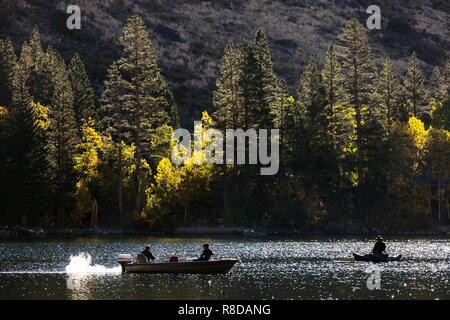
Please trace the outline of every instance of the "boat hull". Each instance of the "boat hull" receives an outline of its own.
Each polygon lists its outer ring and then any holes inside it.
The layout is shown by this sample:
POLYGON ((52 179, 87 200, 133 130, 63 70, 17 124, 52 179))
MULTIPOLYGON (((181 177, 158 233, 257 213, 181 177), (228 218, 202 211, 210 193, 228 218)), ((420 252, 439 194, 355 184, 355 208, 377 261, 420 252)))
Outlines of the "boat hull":
POLYGON ((201 274, 228 273, 231 269, 239 260, 230 258, 228 259, 224 259, 209 261, 186 261, 170 263, 136 264, 137 263, 123 265, 123 271, 126 273, 182 273, 201 274))
POLYGON ((394 257, 378 258, 371 254, 365 255, 364 256, 353 253, 353 255, 356 261, 378 262, 385 262, 396 261, 400 261, 401 257, 401 255, 396 256, 394 257))

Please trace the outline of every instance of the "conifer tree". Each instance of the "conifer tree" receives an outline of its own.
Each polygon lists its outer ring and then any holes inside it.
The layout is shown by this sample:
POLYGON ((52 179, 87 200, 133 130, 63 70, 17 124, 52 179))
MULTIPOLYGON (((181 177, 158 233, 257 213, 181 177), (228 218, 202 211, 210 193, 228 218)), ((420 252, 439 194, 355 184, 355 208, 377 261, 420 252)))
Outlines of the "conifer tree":
POLYGON ((219 64, 219 76, 216 81, 217 90, 213 92, 213 104, 216 110, 214 117, 218 127, 222 129, 229 128, 237 128, 238 120, 240 116, 238 93, 239 68, 238 61, 237 52, 232 41, 230 41, 225 48, 224 54, 219 64))
POLYGON ((37 27, 34 27, 28 44, 30 47, 30 52, 32 60, 32 70, 29 81, 30 85, 30 93, 34 101, 38 102, 45 106, 50 105, 52 88, 51 70, 52 66, 47 63, 47 57, 43 50, 39 31, 37 27))
POLYGON ((28 81, 32 70, 33 62, 32 63, 31 49, 28 44, 24 43, 22 47, 19 59, 17 63, 14 68, 14 74, 12 80, 12 96, 13 108, 10 109, 13 110, 15 106, 26 106, 31 105, 32 100, 29 91, 28 81))
POLYGON ((256 31, 254 42, 254 47, 253 52, 256 62, 256 71, 255 75, 256 89, 256 100, 255 119, 256 123, 259 128, 268 128, 272 126, 273 122, 272 113, 271 111, 275 102, 275 98, 274 93, 276 89, 277 81, 273 68, 270 51, 268 45, 267 38, 262 28, 261 28, 256 31))
POLYGON ((442 74, 442 79, 443 89, 445 92, 445 98, 449 99, 450 101, 450 59, 448 59, 446 65, 444 72, 442 74))
POLYGON ((257 112, 259 100, 257 98, 260 92, 256 78, 257 67, 258 68, 253 49, 248 43, 244 41, 240 45, 238 49, 238 62, 239 66, 238 83, 238 92, 240 116, 238 116, 237 126, 246 130, 253 127, 257 127, 257 112))
POLYGON ((31 55, 34 66, 32 67, 37 67, 42 65, 43 63, 44 58, 45 54, 43 49, 42 46, 41 37, 38 28, 35 26, 32 31, 32 33, 30 39, 28 43, 30 47, 31 55))
POLYGON ((285 136, 288 136, 287 132, 289 129, 287 125, 287 119, 289 111, 290 106, 294 99, 290 96, 288 88, 286 82, 280 79, 277 82, 277 86, 276 90, 275 95, 276 100, 272 109, 272 114, 274 121, 274 127, 280 129, 280 134, 279 141, 281 150, 280 153, 280 165, 283 167, 281 168, 283 171, 285 165, 284 160, 287 149, 284 148, 285 140, 285 136))
POLYGON ((0 39, 0 106, 8 106, 11 104, 12 88, 12 81, 14 73, 14 68, 17 60, 17 56, 15 54, 13 45, 11 41, 7 38, 5 39, 0 39))
POLYGON ((69 73, 69 79, 71 84, 74 102, 74 109, 76 121, 76 126, 80 131, 84 120, 91 118, 96 122, 98 116, 95 105, 94 92, 82 61, 78 53, 76 53, 71 60, 68 67, 69 73))
POLYGON ((164 98, 158 95, 164 83, 160 75, 160 70, 156 62, 156 57, 143 20, 139 15, 134 15, 127 23, 120 38, 120 42, 123 47, 123 53, 119 62, 119 68, 122 74, 123 82, 125 90, 123 98, 124 107, 128 109, 132 115, 133 121, 133 132, 134 136, 133 141, 136 147, 136 180, 137 188, 135 206, 136 213, 141 211, 141 199, 143 191, 142 181, 143 177, 142 167, 142 163, 144 153, 149 147, 149 139, 152 127, 152 124, 161 113, 162 103, 164 98))
POLYGON ((432 98, 438 101, 439 101, 443 100, 446 95, 446 89, 444 83, 443 74, 442 76, 440 70, 437 66, 433 68, 433 69, 430 81, 430 98, 432 98))
POLYGON ((336 104, 344 104, 348 100, 344 85, 345 79, 342 73, 340 63, 338 59, 338 54, 335 50, 333 44, 330 44, 326 54, 325 61, 322 70, 322 74, 323 82, 326 92, 328 103, 330 105, 329 109, 332 114, 333 108, 336 104))
POLYGON ((58 223, 65 223, 67 215, 66 209, 68 201, 72 196, 75 179, 75 174, 73 166, 73 155, 78 139, 74 112, 73 107, 73 96, 66 65, 57 51, 50 46, 46 53, 46 58, 48 66, 51 71, 51 96, 49 110, 50 125, 48 135, 49 162, 51 169, 51 176, 52 186, 55 198, 57 217, 58 223))
POLYGON ((355 110, 356 128, 357 141, 356 142, 358 149, 358 179, 361 183, 363 176, 362 157, 359 146, 361 146, 362 139, 361 135, 362 115, 361 107, 370 101, 370 95, 373 90, 373 83, 375 67, 371 62, 372 55, 369 47, 366 33, 364 28, 356 18, 347 21, 342 33, 338 37, 342 44, 339 48, 339 53, 343 60, 343 67, 347 80, 348 86, 348 90, 351 96, 350 102, 355 110))
POLYGON ((280 78, 277 82, 277 87, 275 95, 276 99, 276 102, 272 111, 273 112, 274 124, 276 128, 285 129, 285 122, 288 110, 288 106, 291 104, 289 90, 285 81, 280 78))
POLYGON ((35 216, 38 214, 42 214, 46 203, 46 192, 48 183, 47 174, 47 165, 44 144, 44 137, 43 130, 39 125, 36 107, 32 102, 29 92, 28 80, 32 71, 32 58, 30 46, 25 43, 22 47, 20 58, 14 69, 14 74, 12 82, 12 103, 7 119, 8 136, 7 141, 7 181, 9 181, 9 201, 13 210, 21 215, 21 225, 27 225, 29 216, 35 216))
POLYGON ((117 161, 118 183, 118 208, 119 218, 122 224, 124 223, 123 200, 123 167, 122 144, 123 141, 127 142, 131 140, 130 133, 130 125, 128 121, 128 115, 122 105, 123 85, 123 80, 120 74, 117 62, 114 62, 109 68, 107 78, 104 83, 105 87, 102 96, 102 102, 104 103, 102 107, 102 121, 106 134, 111 136, 117 148, 117 161))
POLYGON ((388 125, 390 125, 392 121, 394 114, 394 110, 395 106, 399 104, 400 97, 402 93, 402 87, 399 78, 395 72, 394 67, 390 59, 386 58, 383 63, 383 67, 380 74, 379 78, 377 80, 377 92, 380 97, 380 103, 384 112, 383 116, 387 121, 388 125))
POLYGON ((166 81, 161 73, 160 77, 161 85, 162 89, 158 96, 162 97, 161 101, 163 114, 169 117, 164 119, 164 125, 166 122, 174 129, 180 128, 180 119, 177 106, 173 92, 166 81))
POLYGON ((304 72, 301 76, 300 83, 298 87, 298 94, 300 102, 304 104, 307 108, 312 122, 319 120, 323 124, 329 112, 326 108, 327 102, 325 89, 323 84, 322 77, 313 54, 312 56, 311 54, 309 62, 304 72))
POLYGON ((423 74, 421 69, 415 52, 413 52, 404 82, 404 84, 407 94, 409 103, 412 108, 413 115, 416 116, 419 108, 427 103, 427 92, 426 88, 424 84, 424 79, 423 74))

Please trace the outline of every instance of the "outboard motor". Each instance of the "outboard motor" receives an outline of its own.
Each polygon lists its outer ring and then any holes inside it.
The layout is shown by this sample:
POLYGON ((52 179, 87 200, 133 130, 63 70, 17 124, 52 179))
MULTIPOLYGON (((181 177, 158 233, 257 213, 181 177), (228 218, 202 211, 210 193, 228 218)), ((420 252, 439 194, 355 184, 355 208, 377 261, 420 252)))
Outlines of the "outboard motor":
POLYGON ((125 271, 125 265, 133 263, 132 262, 132 258, 131 254, 120 254, 118 259, 118 263, 122 266, 122 273, 126 272, 125 271))

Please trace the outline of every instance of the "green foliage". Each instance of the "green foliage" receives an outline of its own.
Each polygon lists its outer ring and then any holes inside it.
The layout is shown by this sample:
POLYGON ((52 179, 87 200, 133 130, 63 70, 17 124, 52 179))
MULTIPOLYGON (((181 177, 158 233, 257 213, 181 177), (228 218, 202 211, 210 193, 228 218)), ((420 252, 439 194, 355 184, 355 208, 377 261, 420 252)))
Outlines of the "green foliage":
POLYGON ((372 55, 369 46, 365 29, 357 19, 353 18, 346 22, 342 32, 338 37, 342 44, 338 46, 339 54, 343 61, 343 68, 347 79, 348 91, 351 95, 351 104, 355 106, 357 119, 358 122, 360 106, 367 103, 370 99, 370 95, 373 89, 373 83, 375 67, 371 61, 372 55))
MULTIPOLYGON (((188 222, 189 212, 190 208, 206 207, 211 205, 210 201, 211 193, 211 184, 219 169, 213 165, 201 164, 194 164, 196 155, 193 148, 191 155, 191 162, 181 167, 174 166, 168 158, 163 158, 159 163, 154 177, 154 181, 146 191, 147 199, 147 204, 145 210, 141 214, 141 218, 150 224, 151 228, 160 227, 170 228, 178 225, 181 221, 188 222), (183 219, 178 213, 183 212, 183 219)), ((205 138, 203 149, 213 141, 207 138, 205 132, 212 121, 208 114, 204 111, 203 116, 203 130, 202 134, 205 138)))
POLYGON ((383 63, 383 67, 380 74, 379 78, 377 80, 377 87, 376 94, 378 94, 378 101, 382 114, 380 118, 384 121, 389 125, 396 120, 400 120, 400 118, 395 111, 398 110, 402 103, 401 98, 402 98, 403 90, 399 78, 395 72, 394 67, 390 59, 386 58, 383 63))
POLYGON ((448 131, 450 131, 450 99, 446 99, 441 102, 437 102, 435 101, 431 103, 431 113, 432 123, 434 127, 447 130, 448 131))
POLYGON ((213 105, 217 111, 214 114, 218 127, 222 129, 229 128, 238 128, 238 120, 241 116, 240 107, 240 103, 238 95, 239 68, 238 61, 237 52, 232 41, 227 44, 224 54, 219 65, 219 70, 220 76, 216 79, 217 90, 213 92, 213 105))
POLYGON ((444 78, 441 74, 439 67, 434 67, 430 81, 430 98, 432 98, 436 100, 436 101, 440 101, 444 99, 446 96, 446 87, 444 82, 444 78))
POLYGON ((98 116, 95 104, 94 92, 82 61, 78 53, 76 53, 71 60, 68 67, 70 84, 72 89, 74 101, 74 109, 77 129, 83 125, 83 120, 88 120, 89 118, 98 119, 98 116))
POLYGON ((351 95, 350 104, 355 108, 356 130, 356 137, 357 153, 358 157, 357 162, 358 179, 362 182, 364 171, 362 166, 363 160, 360 151, 363 138, 362 135, 362 109, 363 105, 368 105, 372 99, 373 88, 375 73, 375 67, 371 61, 372 55, 369 46, 365 29, 355 17, 346 22, 342 32, 338 37, 342 44, 338 47, 340 56, 343 60, 343 68, 347 79, 348 91, 351 95))
POLYGON ((275 102, 275 98, 274 93, 276 89, 277 81, 273 68, 270 52, 266 36, 266 35, 261 27, 255 34, 253 52, 256 64, 255 77, 256 101, 255 118, 256 126, 260 128, 269 128, 272 124, 273 119, 271 111, 275 102))
MULTIPOLYGON (((428 103, 418 59, 413 54, 403 89, 391 60, 387 57, 377 78, 364 27, 355 19, 348 20, 339 38, 340 46, 329 45, 321 71, 313 55, 300 78, 297 101, 292 97, 285 82, 274 74, 267 38, 262 28, 257 31, 252 45, 244 41, 237 47, 230 41, 219 64, 219 72, 213 97, 213 119, 205 111, 202 116, 204 138, 208 128, 280 129, 280 170, 276 176, 260 176, 256 165, 228 165, 196 164, 193 160, 198 155, 192 152, 190 165, 176 166, 169 159, 174 142, 170 140, 174 129, 179 128, 179 117, 173 93, 158 67, 154 50, 142 18, 136 15, 129 19, 120 38, 121 56, 109 66, 101 97, 101 111, 96 112, 95 95, 79 55, 75 53, 68 67, 54 47, 43 49, 38 29, 34 27, 30 40, 24 43, 18 59, 9 40, 0 40, 0 165, 1 221, 5 223, 83 225, 91 214, 95 219, 97 204, 101 224, 141 225, 158 230, 167 230, 202 220, 212 224, 222 215, 228 225, 293 229, 308 231, 327 230, 336 223, 348 226, 363 225, 383 230, 417 230, 427 228, 431 219, 444 223, 449 219, 443 213, 447 206, 450 154, 448 81, 450 62, 442 72, 435 68, 431 80, 431 128, 409 113, 410 109, 418 113, 428 103)), ((203 149, 214 141, 211 137, 203 142, 203 149)))
POLYGON ((73 156, 78 139, 73 104, 73 96, 66 65, 56 50, 49 46, 46 53, 46 58, 51 76, 51 90, 49 110, 50 125, 48 131, 48 146, 49 162, 51 170, 50 182, 54 191, 58 223, 65 223, 67 218, 69 201, 72 197, 75 179, 75 173, 73 167, 73 156))
POLYGON ((120 42, 123 47, 123 52, 118 64, 122 79, 120 84, 123 89, 122 103, 125 110, 129 113, 131 121, 131 134, 132 140, 136 147, 136 201, 135 206, 136 212, 140 212, 141 206, 141 193, 143 193, 143 172, 141 166, 142 159, 149 156, 149 149, 154 130, 159 126, 170 121, 167 111, 171 112, 174 119, 171 119, 176 122, 177 113, 175 112, 174 101, 167 101, 167 98, 173 99, 164 79, 161 74, 156 62, 156 57, 143 20, 139 15, 134 15, 127 23, 120 38, 120 42))
POLYGON ((413 52, 411 58, 406 76, 404 81, 404 85, 407 93, 408 99, 409 104, 412 109, 413 115, 416 116, 419 108, 427 103, 427 99, 428 93, 426 88, 424 84, 424 78, 415 52, 413 52))
POLYGON ((28 89, 27 82, 31 74, 32 62, 29 45, 24 44, 18 61, 14 68, 14 75, 12 79, 12 101, 8 111, 2 112, 2 147, 2 160, 0 172, 2 181, 8 181, 7 187, 2 187, 2 195, 5 200, 2 204, 6 216, 12 221, 26 225, 30 223, 35 223, 38 216, 46 213, 49 196, 46 155, 45 144, 45 131, 47 126, 46 113, 47 108, 32 102, 28 89))
POLYGON ((318 121, 323 124, 328 115, 331 114, 331 109, 326 110, 327 102, 326 93, 321 74, 318 68, 317 64, 313 55, 311 55, 310 59, 305 71, 301 76, 298 88, 298 95, 299 99, 307 108, 312 122, 318 121))
POLYGON ((333 107, 337 104, 342 104, 348 102, 348 95, 346 91, 344 86, 345 80, 344 76, 341 70, 341 65, 338 59, 338 54, 335 50, 333 44, 330 44, 327 51, 324 64, 322 70, 322 74, 323 84, 325 88, 328 101, 329 106, 330 104, 329 110, 332 112, 333 107))
POLYGON ((8 39, 0 39, 0 106, 7 106, 11 104, 12 89, 11 85, 14 74, 14 67, 16 63, 17 59, 12 42, 8 39))

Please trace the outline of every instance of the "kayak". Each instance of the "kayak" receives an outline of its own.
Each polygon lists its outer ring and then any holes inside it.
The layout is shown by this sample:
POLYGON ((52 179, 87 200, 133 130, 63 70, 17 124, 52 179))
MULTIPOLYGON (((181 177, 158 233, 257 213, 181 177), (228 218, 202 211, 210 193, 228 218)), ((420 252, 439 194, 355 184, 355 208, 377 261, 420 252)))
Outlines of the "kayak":
POLYGON ((137 263, 130 261, 131 255, 120 255, 118 262, 121 264, 123 273, 182 273, 201 274, 228 273, 231 269, 239 260, 234 258, 226 258, 208 261, 186 261, 172 262, 150 263, 137 263))
POLYGON ((387 257, 389 256, 383 257, 379 257, 372 255, 374 254, 359 255, 355 253, 353 253, 353 255, 356 261, 360 261, 377 262, 385 262, 396 261, 400 261, 402 255, 400 255, 393 257, 387 257))

